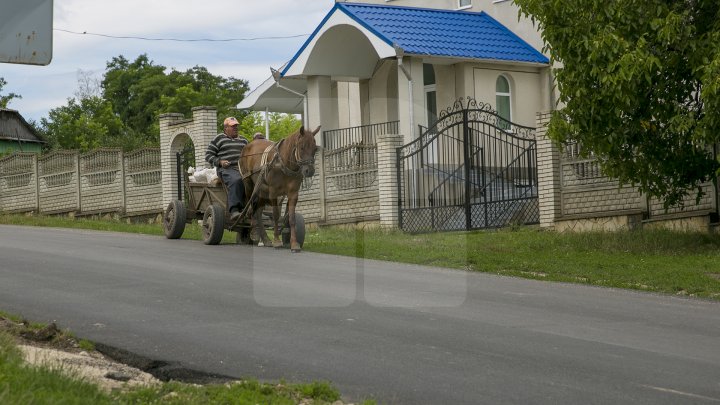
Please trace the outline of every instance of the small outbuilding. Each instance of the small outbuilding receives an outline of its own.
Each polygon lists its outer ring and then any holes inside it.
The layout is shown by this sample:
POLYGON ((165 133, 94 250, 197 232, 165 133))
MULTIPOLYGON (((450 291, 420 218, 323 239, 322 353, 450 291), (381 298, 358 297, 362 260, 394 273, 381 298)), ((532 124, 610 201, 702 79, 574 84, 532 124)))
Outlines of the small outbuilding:
POLYGON ((47 143, 23 117, 18 111, 9 109, 0 108, 0 154, 4 154, 10 152, 41 152, 43 146, 47 143))

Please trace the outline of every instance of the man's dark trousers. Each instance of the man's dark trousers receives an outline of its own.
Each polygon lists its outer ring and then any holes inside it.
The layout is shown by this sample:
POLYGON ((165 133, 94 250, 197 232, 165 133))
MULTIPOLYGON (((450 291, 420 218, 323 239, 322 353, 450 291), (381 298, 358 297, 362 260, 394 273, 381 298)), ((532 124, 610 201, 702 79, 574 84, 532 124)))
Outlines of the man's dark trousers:
POLYGON ((240 172, 236 169, 230 168, 225 169, 219 168, 217 171, 223 182, 226 186, 228 191, 228 211, 232 211, 233 209, 242 210, 245 196, 244 185, 241 178, 240 172))

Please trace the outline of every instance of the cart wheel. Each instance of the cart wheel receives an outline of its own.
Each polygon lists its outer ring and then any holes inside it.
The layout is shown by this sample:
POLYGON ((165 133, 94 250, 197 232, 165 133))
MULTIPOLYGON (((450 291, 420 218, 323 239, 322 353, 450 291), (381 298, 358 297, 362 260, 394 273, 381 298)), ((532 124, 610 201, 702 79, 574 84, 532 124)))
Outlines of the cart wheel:
POLYGON ((222 239, 224 231, 224 209, 217 204, 213 204, 208 206, 204 214, 202 225, 202 230, 203 240, 206 245, 217 245, 222 239))
POLYGON ((186 223, 186 211, 184 203, 179 200, 172 200, 163 215, 163 228, 166 238, 171 239, 177 239, 181 237, 184 231, 186 223))
MULTIPOLYGON (((304 218, 301 214, 297 213, 295 215, 296 237, 297 241, 301 247, 304 245, 305 233, 305 227, 304 218)), ((290 246, 290 235, 289 220, 287 220, 284 225, 284 229, 282 235, 283 246, 289 248, 290 246)))
POLYGON ((252 245, 253 243, 250 236, 252 230, 248 227, 242 227, 244 228, 240 228, 240 230, 236 235, 236 243, 242 245, 252 245))

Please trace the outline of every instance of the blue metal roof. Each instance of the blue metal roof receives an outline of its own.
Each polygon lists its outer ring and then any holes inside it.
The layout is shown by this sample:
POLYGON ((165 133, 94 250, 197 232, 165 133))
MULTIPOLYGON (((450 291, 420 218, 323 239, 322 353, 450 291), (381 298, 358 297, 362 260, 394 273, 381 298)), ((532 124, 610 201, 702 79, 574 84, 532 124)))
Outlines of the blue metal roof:
POLYGON ((497 21, 484 12, 473 12, 353 3, 337 3, 286 68, 283 74, 314 38, 325 23, 335 11, 340 10, 390 45, 398 44, 407 54, 518 62, 549 64, 548 58, 497 21))

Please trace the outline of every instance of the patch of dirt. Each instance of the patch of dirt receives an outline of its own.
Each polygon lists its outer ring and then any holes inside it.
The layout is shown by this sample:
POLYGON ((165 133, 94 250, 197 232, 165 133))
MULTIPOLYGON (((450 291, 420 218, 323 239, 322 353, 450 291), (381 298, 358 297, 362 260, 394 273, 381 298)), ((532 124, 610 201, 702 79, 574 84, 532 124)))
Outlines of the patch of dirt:
POLYGON ((96 350, 87 351, 82 349, 78 340, 67 333, 57 328, 56 324, 52 323, 41 328, 34 328, 29 321, 23 320, 17 323, 0 315, 0 331, 8 333, 16 338, 17 344, 29 364, 47 367, 58 370, 70 376, 81 378, 89 382, 97 384, 100 388, 108 392, 127 387, 146 386, 159 383, 159 379, 148 373, 114 360, 96 350))
POLYGON ((75 353, 57 349, 22 344, 18 346, 23 353, 27 362, 31 364, 58 370, 70 376, 80 378, 97 385, 107 392, 117 389, 123 389, 127 387, 145 386, 158 384, 159 380, 151 375, 140 370, 114 361, 97 352, 90 352, 82 351, 75 353))

